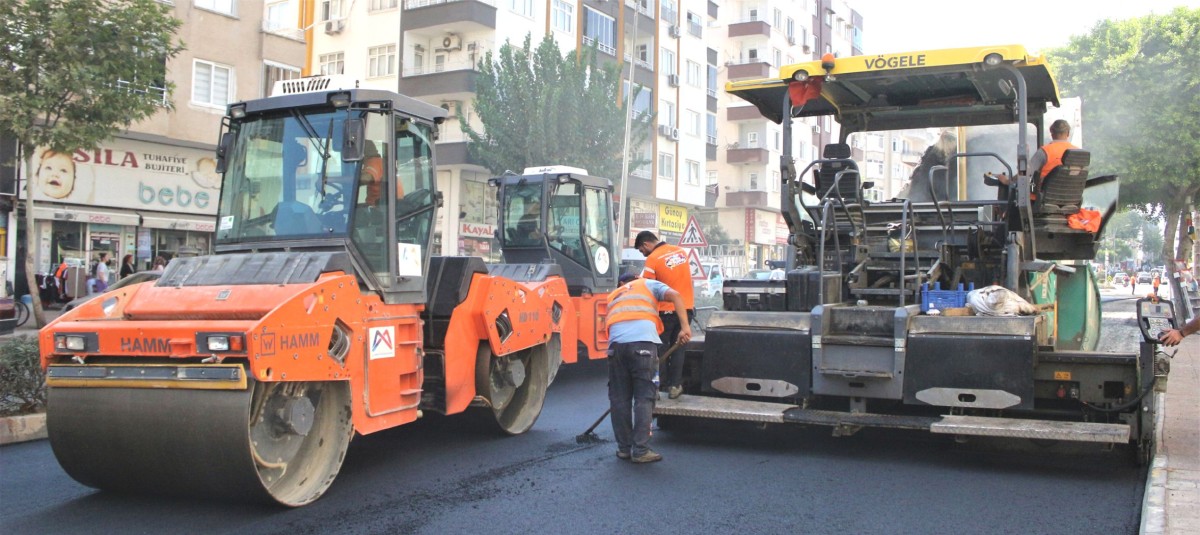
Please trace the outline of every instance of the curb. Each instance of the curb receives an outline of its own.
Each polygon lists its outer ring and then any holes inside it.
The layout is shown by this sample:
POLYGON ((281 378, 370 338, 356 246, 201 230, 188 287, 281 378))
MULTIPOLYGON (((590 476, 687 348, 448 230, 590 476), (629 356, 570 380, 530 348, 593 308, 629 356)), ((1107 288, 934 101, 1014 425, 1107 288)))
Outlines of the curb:
POLYGON ((0 445, 5 445, 43 439, 47 438, 46 417, 45 413, 22 415, 0 418, 0 445))
POLYGON ((1155 418, 1155 449, 1152 463, 1148 474, 1144 494, 1139 535, 1158 535, 1166 532, 1166 495, 1168 455, 1163 444, 1163 432, 1166 408, 1166 397, 1164 392, 1155 392, 1155 404, 1157 408, 1155 418))

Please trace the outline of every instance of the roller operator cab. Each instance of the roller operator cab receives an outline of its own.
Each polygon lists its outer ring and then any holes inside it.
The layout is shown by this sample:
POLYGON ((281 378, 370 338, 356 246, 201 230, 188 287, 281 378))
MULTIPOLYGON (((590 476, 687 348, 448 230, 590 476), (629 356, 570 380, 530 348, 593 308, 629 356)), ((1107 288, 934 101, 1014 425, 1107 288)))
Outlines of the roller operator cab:
POLYGON ((584 169, 562 166, 527 168, 522 175, 505 175, 489 179, 489 185, 496 189, 499 209, 497 236, 505 263, 516 265, 550 263, 560 266, 577 313, 578 350, 575 358, 565 357, 565 362, 605 358, 608 345, 604 322, 607 294, 616 288, 619 275, 619 261, 614 244, 613 186, 611 180, 590 176, 584 169))
POLYGON ((1089 171, 1090 154, 1081 148, 1064 151, 1061 164, 1046 171, 1028 165, 1060 100, 1047 62, 1019 46, 1009 45, 839 58, 782 66, 777 78, 730 82, 725 89, 783 127, 780 206, 789 228, 789 256, 783 280, 725 281, 723 308, 708 321, 704 339, 687 347, 685 396, 656 405, 660 417, 704 417, 830 425, 841 435, 869 426, 889 426, 958 435, 985 435, 1130 444, 1141 461, 1151 452, 1155 345, 1143 342, 1140 354, 1109 353, 1097 348, 1101 315, 1097 281, 1087 262, 1095 257, 1107 218, 1115 211, 1118 177, 1089 171), (963 303, 969 289, 995 286, 1027 302, 1023 314, 1004 317, 969 314, 963 303), (817 158, 794 159, 790 151, 796 127, 807 144, 809 125, 829 119, 839 124, 837 140, 812 152, 817 158), (870 179, 884 174, 880 153, 892 152, 893 173, 910 178, 902 191, 870 179))
POLYGON ((454 415, 473 407, 491 414, 503 433, 518 434, 532 427, 565 349, 576 346, 571 298, 556 266, 544 265, 508 267, 523 274, 521 282, 491 273, 479 258, 431 256, 437 194, 434 141, 445 110, 395 93, 362 89, 322 77, 291 81, 278 96, 232 104, 225 119, 216 157, 223 181, 213 256, 173 259, 159 280, 110 291, 66 313, 41 331, 40 346, 49 386, 48 429, 53 451, 66 472, 81 483, 101 489, 271 501, 298 507, 319 498, 336 477, 351 437, 413 422, 425 411, 454 415))

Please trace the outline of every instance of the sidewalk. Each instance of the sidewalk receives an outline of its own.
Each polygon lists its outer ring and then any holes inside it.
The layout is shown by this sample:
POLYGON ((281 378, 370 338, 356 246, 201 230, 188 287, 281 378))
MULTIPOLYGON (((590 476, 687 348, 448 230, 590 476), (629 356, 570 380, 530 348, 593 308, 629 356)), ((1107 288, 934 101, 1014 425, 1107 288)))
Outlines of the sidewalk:
MULTIPOLYGON (((0 417, 0 446, 9 444, 43 439, 47 437, 45 413, 38 413, 18 416, 0 417)), ((0 335, 0 342, 16 336, 37 337, 38 329, 34 326, 35 320, 31 317, 23 326, 16 328, 12 334, 0 335)), ((61 314, 61 310, 45 310, 47 323, 54 320, 61 314)))
POLYGON ((1157 451, 1148 478, 1144 503, 1141 534, 1200 534, 1200 335, 1193 335, 1184 339, 1171 363, 1166 391, 1161 397, 1157 451))

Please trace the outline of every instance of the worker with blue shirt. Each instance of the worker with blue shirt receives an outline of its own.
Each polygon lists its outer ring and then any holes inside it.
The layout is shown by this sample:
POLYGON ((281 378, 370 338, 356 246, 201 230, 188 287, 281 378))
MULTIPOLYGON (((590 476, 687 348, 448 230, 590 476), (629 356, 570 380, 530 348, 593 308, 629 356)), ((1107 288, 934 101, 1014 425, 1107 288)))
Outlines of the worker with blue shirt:
POLYGON ((648 448, 654 406, 659 391, 655 380, 659 369, 658 346, 663 325, 658 312, 658 302, 671 301, 680 315, 681 330, 678 336, 678 343, 687 343, 692 335, 683 298, 679 293, 658 281, 638 278, 631 274, 623 274, 619 281, 621 286, 609 294, 606 321, 610 344, 608 353, 609 375, 609 395, 614 436, 618 444, 617 458, 638 463, 649 463, 661 460, 663 456, 648 448))

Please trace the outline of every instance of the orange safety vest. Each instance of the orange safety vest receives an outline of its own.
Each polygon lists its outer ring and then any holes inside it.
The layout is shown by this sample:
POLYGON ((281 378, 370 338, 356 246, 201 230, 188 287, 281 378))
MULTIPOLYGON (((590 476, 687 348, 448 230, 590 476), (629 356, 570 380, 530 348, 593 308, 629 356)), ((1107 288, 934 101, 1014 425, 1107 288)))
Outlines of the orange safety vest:
POLYGON ((1062 164, 1062 158, 1065 151, 1078 148, 1069 142, 1064 140, 1054 141, 1040 148, 1047 154, 1047 161, 1040 170, 1038 176, 1043 178, 1049 174, 1054 168, 1062 164))
MULTIPOLYGON (((686 249, 664 243, 656 247, 647 258, 642 276, 645 278, 658 280, 679 293, 688 309, 694 309, 694 288, 686 249)), ((663 301, 658 303, 658 311, 663 312, 674 312, 674 304, 668 301, 663 301)))
POLYGON ((664 327, 660 319, 655 306, 657 301, 648 287, 645 279, 639 279, 630 282, 609 293, 607 313, 605 321, 607 326, 626 321, 642 320, 653 321, 659 334, 663 333, 664 327))

